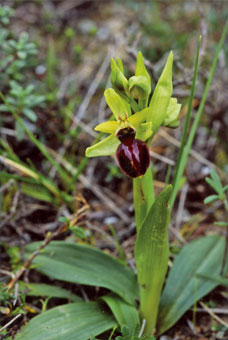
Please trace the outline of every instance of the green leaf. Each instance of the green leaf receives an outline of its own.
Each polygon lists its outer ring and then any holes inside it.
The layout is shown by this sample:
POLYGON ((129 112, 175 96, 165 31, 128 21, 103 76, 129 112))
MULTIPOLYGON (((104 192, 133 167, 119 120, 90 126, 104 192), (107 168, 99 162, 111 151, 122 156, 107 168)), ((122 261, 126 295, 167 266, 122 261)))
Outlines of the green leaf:
POLYGON ((223 191, 224 193, 227 189, 228 191, 228 184, 224 187, 223 186, 223 191))
MULTIPOLYGON (((161 298, 158 317, 158 335, 164 332, 176 323, 180 318, 195 302, 195 301, 200 299, 216 287, 218 283, 211 281, 206 281, 197 277, 198 274, 203 275, 220 275, 221 268, 224 249, 224 238, 218 235, 210 235, 198 239, 184 246, 181 251, 177 256, 169 273, 166 285, 161 298)), ((227 269, 228 267, 227 262, 226 267, 227 269)))
POLYGON ((219 276, 213 276, 207 275, 197 274, 196 276, 203 279, 207 281, 212 281, 218 284, 218 285, 222 285, 228 287, 228 278, 224 278, 224 277, 217 275, 219 276))
POLYGON ((222 184, 218 175, 214 169, 212 169, 210 173, 211 177, 212 177, 213 181, 216 185, 216 186, 221 193, 223 192, 223 188, 222 184))
POLYGON ((138 281, 140 285, 140 308, 141 318, 146 320, 144 334, 148 335, 152 334, 155 328, 159 302, 161 292, 168 266, 169 251, 168 236, 168 225, 170 217, 168 206, 168 202, 172 190, 172 186, 167 186, 158 196, 147 215, 142 225, 138 234, 135 246, 135 255, 138 277, 138 281))
POLYGON ((113 113, 116 119, 116 120, 125 119, 131 115, 131 112, 130 105, 116 93, 114 89, 113 89, 110 88, 105 90, 104 95, 107 103, 109 107, 113 113))
POLYGON ((140 323, 139 318, 139 314, 137 310, 134 306, 128 304, 115 294, 108 294, 110 295, 103 296, 101 300, 105 301, 111 310, 116 319, 118 323, 121 327, 124 325, 128 326, 129 329, 132 330, 140 323))
POLYGON ((228 226, 228 222, 224 222, 220 221, 221 222, 217 222, 213 223, 217 226, 226 227, 228 226))
POLYGON ((219 197, 218 195, 212 195, 208 196, 204 201, 204 204, 207 204, 212 202, 220 198, 219 197))
POLYGON ((115 154, 117 148, 120 143, 120 141, 114 136, 116 135, 110 135, 101 141, 91 146, 86 149, 86 156, 89 157, 106 156, 110 155, 115 154))
POLYGON ((26 326, 22 328, 21 332, 16 336, 15 340, 39 340, 43 339, 48 340, 87 340, 92 336, 98 335, 115 326, 116 323, 113 317, 109 314, 104 312, 96 302, 80 302, 60 306, 44 312, 41 314, 33 318, 26 326))
POLYGON ((28 108, 24 108, 23 111, 24 115, 33 122, 36 122, 37 121, 37 117, 34 111, 28 108))
POLYGON ((82 301, 82 299, 76 295, 67 290, 57 286, 47 284, 33 283, 26 283, 22 281, 19 281, 19 290, 29 296, 43 296, 51 298, 54 297, 58 298, 62 298, 74 301, 74 302, 78 301, 76 302, 82 301))
POLYGON ((211 178, 207 177, 205 179, 208 184, 219 194, 221 193, 220 190, 220 189, 217 185, 211 178))
POLYGON ((24 130, 18 122, 16 121, 15 123, 16 137, 18 141, 24 140, 23 139, 25 135, 24 130))
POLYGON ((153 130, 153 136, 157 131, 162 124, 166 116, 167 111, 172 93, 173 88, 172 83, 172 70, 173 58, 173 54, 171 51, 170 53, 165 66, 156 86, 151 99, 149 107, 149 112, 147 118, 147 122, 152 122, 153 130))
POLYGON ((144 176, 136 178, 133 179, 133 189, 134 205, 135 217, 137 232, 139 232, 141 226, 144 220, 154 201, 154 189, 152 171, 150 166, 149 166, 144 176))
MULTIPOLYGON (((91 246, 85 245, 80 245, 63 241, 53 241, 44 249, 45 250, 34 259, 33 263, 36 264, 36 269, 52 278, 74 283, 107 288, 119 295, 127 302, 133 304, 138 295, 138 288, 136 278, 132 271, 113 257, 91 246)), ((40 245, 40 242, 35 242, 26 246, 25 250, 25 254, 28 258, 40 245)))
POLYGON ((25 194, 36 199, 43 201, 52 203, 56 203, 56 200, 50 192, 50 191, 45 188, 39 184, 21 183, 21 191, 25 194))

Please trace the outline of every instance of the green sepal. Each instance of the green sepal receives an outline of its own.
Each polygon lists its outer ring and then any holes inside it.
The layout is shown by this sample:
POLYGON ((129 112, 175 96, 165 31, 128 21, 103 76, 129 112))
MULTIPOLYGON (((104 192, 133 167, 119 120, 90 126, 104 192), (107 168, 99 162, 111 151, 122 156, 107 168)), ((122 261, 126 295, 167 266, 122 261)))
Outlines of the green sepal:
POLYGON ((173 58, 173 54, 171 51, 161 75, 156 86, 151 99, 149 107, 149 111, 147 117, 147 122, 152 122, 153 128, 153 136, 164 121, 167 111, 172 93, 173 86, 172 85, 172 70, 173 58))
POLYGON ((111 135, 109 136, 103 140, 91 146, 86 149, 86 156, 89 157, 106 156, 114 154, 120 142, 115 136, 116 135, 111 135))
POLYGON ((171 98, 169 103, 165 119, 164 120, 162 125, 168 127, 175 128, 179 126, 180 122, 180 121, 178 118, 180 112, 181 106, 181 104, 178 104, 177 99, 175 98, 171 98))
POLYGON ((110 61, 111 69, 111 74, 110 76, 112 85, 114 89, 123 94, 128 91, 128 81, 126 77, 124 75, 122 71, 123 69, 122 61, 119 58, 118 61, 118 66, 112 57, 110 61))
POLYGON ((141 140, 143 141, 147 141, 152 134, 152 123, 150 122, 146 123, 142 123, 137 129, 136 132, 136 138, 141 140))
POLYGON ((129 89, 131 94, 134 98, 138 100, 142 99, 146 99, 148 97, 151 90, 150 82, 148 80, 145 76, 132 76, 129 80, 129 89))
POLYGON ((115 90, 110 88, 105 90, 104 95, 107 103, 109 107, 113 113, 117 121, 121 119, 124 120, 131 115, 131 111, 130 106, 125 100, 121 98, 119 94, 117 94, 115 90))
POLYGON ((117 121, 106 121, 108 122, 103 122, 97 125, 94 129, 96 131, 100 131, 106 133, 114 134, 119 125, 117 121))

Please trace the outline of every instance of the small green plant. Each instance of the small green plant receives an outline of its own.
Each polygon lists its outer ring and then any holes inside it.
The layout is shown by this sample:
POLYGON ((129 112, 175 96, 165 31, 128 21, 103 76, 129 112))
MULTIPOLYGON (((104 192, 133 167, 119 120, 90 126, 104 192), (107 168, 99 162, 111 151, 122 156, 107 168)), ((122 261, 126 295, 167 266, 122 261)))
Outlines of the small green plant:
MULTIPOLYGON (((37 116, 33 109, 37 108, 43 104, 45 100, 44 96, 33 93, 35 86, 31 84, 24 87, 19 84, 16 81, 12 80, 9 82, 10 90, 6 99, 9 104, 13 106, 18 115, 22 115, 27 119, 33 123, 37 122, 37 116)), ((16 127, 17 137, 20 141, 24 136, 24 130, 16 121, 16 127)), ((9 110, 8 106, 4 104, 0 104, 0 111, 4 112, 8 112, 9 110)))
MULTIPOLYGON (((0 37, 1 46, 2 46, 0 54, 0 66, 1 74, 0 78, 1 92, 6 93, 6 99, 8 103, 12 105, 17 113, 25 119, 25 123, 30 123, 31 129, 35 129, 34 123, 37 121, 37 116, 34 110, 44 103, 46 97, 34 93, 35 87, 32 83, 26 84, 26 71, 29 70, 32 65, 32 58, 37 55, 37 49, 34 43, 29 40, 29 36, 27 32, 22 32, 18 38, 14 37, 9 27, 11 17, 13 16, 14 12, 9 6, 0 6, 0 26, 1 30, 0 37)), ((24 138, 24 131, 16 121, 16 131, 17 139, 20 140, 24 138)), ((7 114, 9 111, 8 107, 4 103, 0 105, 0 112, 7 114)))
MULTIPOLYGON (((217 193, 213 195, 209 195, 204 201, 205 205, 216 201, 220 201, 223 203, 226 214, 227 219, 228 217, 228 198, 227 200, 228 185, 223 186, 220 179, 218 175, 214 169, 212 169, 210 173, 211 178, 207 176, 206 181, 210 186, 210 187, 217 193)), ((224 227, 226 228, 226 244, 224 250, 223 262, 221 271, 221 275, 225 275, 225 268, 226 260, 228 249, 228 221, 218 221, 214 223, 216 224, 214 225, 224 227)))
MULTIPOLYGON (((118 326, 122 329, 122 334, 119 338, 125 340, 135 338, 135 330, 139 329, 138 338, 151 340, 168 330, 194 303, 216 287, 220 283, 206 278, 213 269, 215 275, 220 273, 222 265, 224 238, 216 234, 198 239, 184 246, 176 257, 168 275, 164 290, 163 287, 168 267, 169 252, 168 229, 170 218, 169 203, 173 206, 197 126, 206 100, 213 75, 228 27, 227 22, 219 44, 200 106, 189 134, 189 121, 197 76, 200 41, 197 50, 193 82, 189 102, 189 107, 173 185, 167 185, 163 191, 155 197, 151 167, 148 160, 148 149, 152 139, 161 126, 178 127, 180 106, 172 95, 172 73, 173 55, 171 51, 152 95, 150 77, 143 60, 142 53, 138 53, 135 75, 126 79, 122 62, 119 58, 115 61, 111 58, 111 80, 113 88, 105 91, 106 101, 114 115, 116 121, 108 121, 100 124, 94 129, 111 134, 103 140, 87 148, 86 153, 87 157, 106 156, 116 153, 118 163, 125 174, 133 179, 133 191, 136 227, 136 240, 134 253, 137 270, 137 277, 126 264, 94 247, 88 245, 62 241, 53 241, 46 247, 41 247, 40 241, 25 246, 25 258, 32 259, 36 269, 54 279, 79 284, 106 288, 110 291, 95 301, 86 302, 80 301, 59 306, 44 312, 31 320, 16 337, 16 340, 39 340, 46 337, 51 340, 60 340, 63 336, 70 339, 87 340, 118 326)), ((36 144, 38 142, 24 126, 25 131, 36 144)), ((224 269, 228 270, 228 264, 226 260, 224 269)))

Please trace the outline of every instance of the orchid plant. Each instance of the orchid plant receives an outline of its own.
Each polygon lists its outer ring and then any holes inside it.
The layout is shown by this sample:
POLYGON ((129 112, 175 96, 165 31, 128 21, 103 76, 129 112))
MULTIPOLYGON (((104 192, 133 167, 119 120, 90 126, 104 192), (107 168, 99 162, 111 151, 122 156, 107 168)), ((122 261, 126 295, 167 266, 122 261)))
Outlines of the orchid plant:
POLYGON ((114 116, 116 121, 109 120, 96 126, 95 130, 111 134, 103 140, 87 148, 85 156, 90 157, 111 155, 115 153, 121 169, 126 175, 133 178, 135 215, 137 230, 137 237, 135 247, 135 257, 137 269, 138 282, 140 287, 140 314, 145 323, 145 334, 152 335, 155 329, 160 296, 168 266, 169 249, 168 242, 168 232, 169 214, 168 202, 172 190, 171 186, 167 186, 162 193, 161 192, 155 200, 152 174, 148 149, 152 139, 158 130, 160 126, 178 127, 179 123, 178 118, 181 106, 172 95, 172 75, 173 53, 170 53, 162 73, 151 98, 151 80, 144 63, 142 53, 138 52, 135 75, 126 80, 122 62, 118 57, 116 62, 111 58, 111 80, 113 89, 107 89, 104 94, 106 101, 114 116))

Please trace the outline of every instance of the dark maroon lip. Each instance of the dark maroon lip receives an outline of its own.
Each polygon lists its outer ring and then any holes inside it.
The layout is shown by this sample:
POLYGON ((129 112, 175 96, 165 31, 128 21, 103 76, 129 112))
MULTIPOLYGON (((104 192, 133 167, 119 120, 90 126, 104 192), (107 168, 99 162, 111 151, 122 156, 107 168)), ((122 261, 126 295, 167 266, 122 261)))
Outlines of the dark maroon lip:
POLYGON ((123 173, 128 176, 132 178, 140 177, 140 176, 144 175, 150 163, 150 157, 149 150, 146 143, 138 139, 135 139, 135 132, 132 128, 127 128, 119 131, 117 137, 121 142, 117 149, 116 154, 117 159, 120 167, 123 173))

